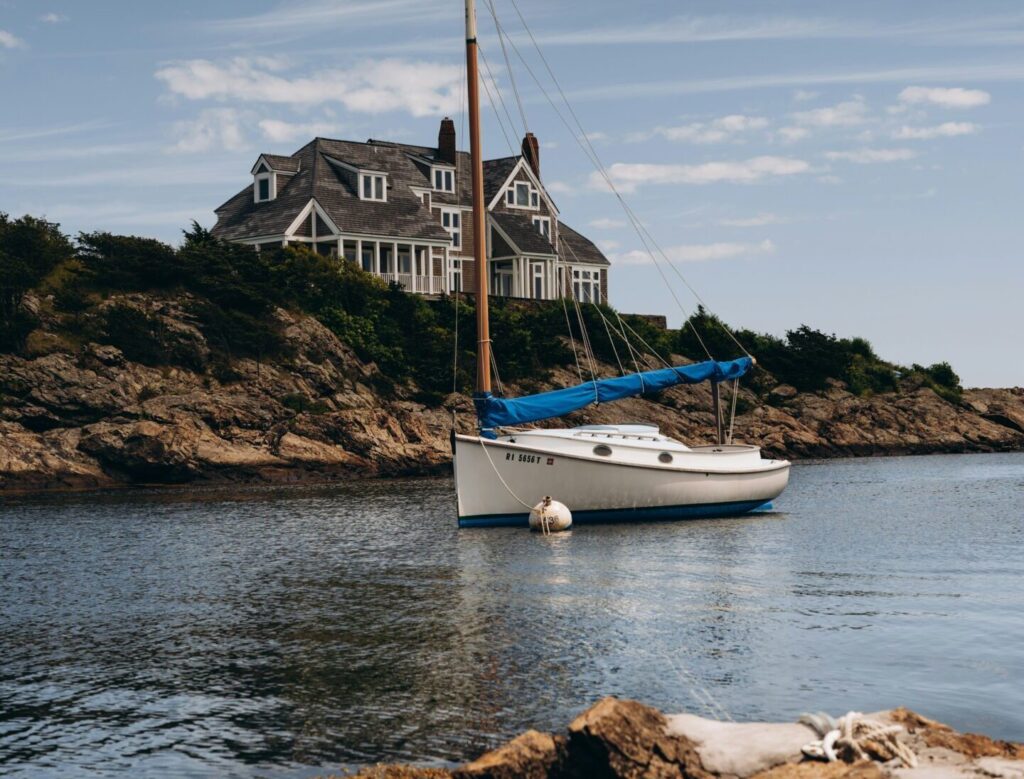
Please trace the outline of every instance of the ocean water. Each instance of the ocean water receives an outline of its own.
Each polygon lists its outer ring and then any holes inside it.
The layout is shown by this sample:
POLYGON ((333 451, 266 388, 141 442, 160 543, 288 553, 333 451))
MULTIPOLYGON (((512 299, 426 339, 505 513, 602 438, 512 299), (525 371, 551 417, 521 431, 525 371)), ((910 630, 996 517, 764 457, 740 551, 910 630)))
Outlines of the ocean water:
POLYGON ((791 720, 804 711, 870 711, 902 704, 963 729, 1024 741, 1024 454, 841 460, 797 465, 775 512, 746 518, 634 525, 585 526, 549 539, 518 529, 456 529, 451 481, 446 479, 351 483, 328 489, 241 489, 230 492, 158 492, 9 501, 0 504, 0 775, 21 777, 170 776, 307 777, 374 760, 457 762, 527 728, 562 729, 574 715, 605 694, 636 698, 667 710, 741 719, 791 720))

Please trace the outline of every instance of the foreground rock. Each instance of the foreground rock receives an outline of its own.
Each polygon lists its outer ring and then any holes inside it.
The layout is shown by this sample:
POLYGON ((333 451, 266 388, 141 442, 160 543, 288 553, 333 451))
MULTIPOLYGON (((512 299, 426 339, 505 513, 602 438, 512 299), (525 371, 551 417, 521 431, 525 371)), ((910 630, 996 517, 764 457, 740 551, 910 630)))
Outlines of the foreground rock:
MULTIPOLYGON (((42 329, 33 333, 34 357, 0 354, 0 491, 31 491, 104 488, 149 484, 223 483, 237 481, 287 482, 373 476, 418 475, 448 472, 450 457, 449 435, 453 410, 459 412, 459 430, 471 432, 473 420, 470 398, 453 394, 436 406, 417 402, 415 388, 396 387, 313 318, 277 311, 292 355, 273 364, 238 359, 220 379, 178 367, 151 367, 131 362, 114 346, 91 343, 75 347, 42 329)), ((780 384, 768 393, 766 403, 744 390, 735 429, 737 440, 759 444, 769 456, 794 458, 944 452, 974 452, 1024 449, 1024 390, 968 390, 960 404, 949 403, 930 390, 861 399, 837 384, 821 394, 800 393, 780 384)), ((664 432, 695 444, 711 442, 710 390, 705 386, 671 389, 656 402, 637 398, 579 412, 566 419, 569 424, 604 423, 640 418, 658 424, 664 432)), ((131 294, 130 304, 158 306, 167 327, 187 333, 199 353, 208 348, 202 336, 173 305, 131 294)), ((575 372, 555 370, 548 384, 563 387, 577 382, 575 372)))
POLYGON ((452 770, 406 766, 375 766, 355 775, 364 779, 511 779, 516 776, 531 779, 715 779, 911 779, 915 777, 1024 779, 1024 745, 961 733, 902 708, 870 715, 873 720, 902 727, 897 738, 916 755, 917 767, 908 768, 898 759, 880 759, 877 754, 886 752, 868 744, 867 749, 876 759, 826 762, 805 758, 800 749, 820 736, 814 729, 804 724, 719 722, 685 714, 666 716, 655 709, 633 701, 605 698, 571 723, 566 734, 552 735, 529 731, 468 764, 452 770))

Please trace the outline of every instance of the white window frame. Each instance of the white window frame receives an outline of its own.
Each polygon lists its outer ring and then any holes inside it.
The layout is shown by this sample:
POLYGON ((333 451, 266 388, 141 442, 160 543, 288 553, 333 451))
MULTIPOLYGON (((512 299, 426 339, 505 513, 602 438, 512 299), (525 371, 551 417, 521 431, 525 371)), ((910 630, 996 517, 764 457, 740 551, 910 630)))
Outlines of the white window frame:
POLYGON ((572 267, 572 286, 573 298, 579 302, 588 303, 601 303, 601 270, 576 267, 572 267))
POLYGON ((268 202, 275 199, 276 195, 276 177, 273 171, 264 163, 261 168, 254 177, 254 203, 268 202), (265 181, 267 182, 267 189, 268 195, 265 199, 260 197, 260 184, 265 181))
POLYGON ((368 201, 387 202, 387 178, 386 174, 374 172, 361 172, 359 176, 359 195, 361 200, 368 201), (367 182, 369 182, 370 195, 367 195, 367 182))
POLYGON ((442 226, 449 234, 452 238, 452 248, 462 250, 462 226, 463 222, 461 209, 450 209, 444 208, 440 210, 442 226), (448 223, 445 224, 447 218, 448 223))
POLYGON ((538 190, 528 181, 514 180, 506 190, 505 202, 508 207, 523 210, 530 210, 534 211, 539 210, 540 195, 538 190), (526 205, 520 204, 518 201, 519 188, 523 188, 526 193, 526 205))
POLYGON ((432 167, 432 186, 434 191, 454 193, 455 189, 455 170, 451 167, 432 167))
POLYGON ((454 257, 449 257, 449 272, 448 287, 451 292, 460 292, 464 291, 463 282, 464 277, 463 272, 463 262, 462 258, 454 257))
POLYGON ((550 241, 552 237, 551 234, 551 218, 544 216, 534 216, 532 221, 535 228, 546 238, 550 241))

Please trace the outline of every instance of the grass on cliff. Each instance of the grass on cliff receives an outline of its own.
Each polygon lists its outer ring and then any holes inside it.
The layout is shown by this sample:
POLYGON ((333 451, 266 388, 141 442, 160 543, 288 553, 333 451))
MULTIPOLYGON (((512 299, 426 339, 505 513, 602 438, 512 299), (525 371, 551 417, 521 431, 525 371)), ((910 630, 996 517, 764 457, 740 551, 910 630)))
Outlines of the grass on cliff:
MULTIPOLYGON (((474 377, 475 313, 472 300, 428 300, 387 285, 347 261, 324 257, 299 247, 257 253, 250 247, 220 241, 194 223, 178 249, 152 239, 103 233, 82 233, 73 243, 55 224, 27 216, 15 221, 0 213, 0 351, 33 354, 43 329, 52 334, 48 343, 76 344, 91 340, 118 346, 130 360, 152 365, 178 365, 228 381, 234 378, 230 363, 238 357, 288 362, 290 346, 272 312, 279 306, 315 316, 363 359, 377 364, 382 374, 378 390, 396 384, 414 383, 425 400, 436 400, 453 389, 452 356, 458 342, 459 370, 453 386, 468 391, 474 377), (156 313, 129 301, 108 302, 113 294, 142 292, 187 300, 185 314, 203 335, 203 345, 156 313), (28 292, 35 292, 45 301, 44 310, 29 311, 23 303, 28 292)), ((840 338, 803 325, 781 337, 740 329, 734 333, 771 376, 802 391, 821 391, 834 378, 859 395, 929 387, 951 401, 959 400, 960 380, 947 363, 906 368, 883 361, 863 338, 840 338)), ((573 355, 566 343, 566 313, 560 301, 532 303, 495 298, 491 306, 492 334, 503 380, 540 384, 554 367, 573 363, 573 355)), ((741 355, 719 319, 701 309, 679 330, 663 330, 642 317, 623 317, 635 333, 663 356, 674 352, 696 360, 705 358, 705 347, 719 360, 741 355)), ((580 311, 597 357, 609 363, 631 364, 624 343, 607 330, 600 314, 614 322, 611 308, 586 305, 580 311)), ((765 392, 773 383, 760 371, 754 387, 765 392)), ((570 306, 570 325, 577 340, 580 329, 570 306)))

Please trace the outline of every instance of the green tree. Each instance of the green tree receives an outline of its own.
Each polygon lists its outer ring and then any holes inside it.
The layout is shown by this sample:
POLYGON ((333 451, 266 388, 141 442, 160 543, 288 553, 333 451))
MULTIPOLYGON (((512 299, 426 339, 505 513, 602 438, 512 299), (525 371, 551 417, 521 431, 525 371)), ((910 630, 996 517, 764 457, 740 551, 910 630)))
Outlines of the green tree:
POLYGON ((101 288, 126 291, 164 289, 174 285, 182 278, 174 249, 170 246, 154 239, 115 235, 108 232, 80 233, 78 240, 78 257, 93 285, 101 288))
POLYGON ((38 284, 62 262, 72 255, 70 243, 57 224, 26 215, 12 222, 6 214, 0 213, 0 347, 6 350, 21 348, 25 337, 35 324, 35 320, 21 305, 26 293, 38 284))

